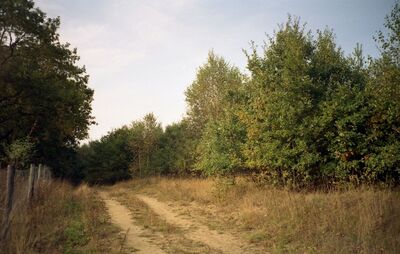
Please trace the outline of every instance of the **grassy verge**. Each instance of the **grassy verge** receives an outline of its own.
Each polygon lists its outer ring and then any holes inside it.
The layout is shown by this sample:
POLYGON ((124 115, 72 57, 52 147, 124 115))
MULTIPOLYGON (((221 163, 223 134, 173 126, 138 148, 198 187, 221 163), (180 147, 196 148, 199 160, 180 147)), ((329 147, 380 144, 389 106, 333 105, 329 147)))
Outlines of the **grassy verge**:
POLYGON ((218 229, 237 232, 250 243, 256 244, 273 253, 400 253, 400 222, 398 218, 400 214, 400 192, 396 190, 382 189, 371 187, 349 188, 345 190, 319 191, 302 193, 268 186, 261 187, 243 178, 236 179, 236 184, 231 185, 230 182, 218 181, 211 179, 184 179, 151 178, 136 180, 119 184, 113 187, 116 192, 127 189, 156 196, 160 199, 177 202, 183 205, 196 204, 190 213, 199 215, 195 219, 203 219, 211 226, 218 229))
POLYGON ((79 187, 74 187, 67 183, 63 182, 54 182, 46 184, 42 184, 38 189, 35 201, 31 204, 18 203, 20 189, 24 189, 17 183, 16 206, 12 214, 12 221, 9 234, 3 246, 4 253, 64 253, 68 254, 89 253, 118 253, 121 242, 118 229, 111 225, 110 221, 103 203, 92 190, 88 188, 84 185, 79 187))

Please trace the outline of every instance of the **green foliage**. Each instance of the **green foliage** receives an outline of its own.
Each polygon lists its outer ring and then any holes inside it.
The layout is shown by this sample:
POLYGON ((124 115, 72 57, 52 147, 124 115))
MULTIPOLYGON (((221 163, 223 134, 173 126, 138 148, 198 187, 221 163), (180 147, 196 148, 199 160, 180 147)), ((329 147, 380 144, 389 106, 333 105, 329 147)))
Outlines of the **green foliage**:
POLYGON ((190 173, 194 162, 194 158, 192 156, 193 147, 195 146, 192 132, 187 121, 183 121, 167 126, 163 134, 160 139, 159 148, 160 148, 156 154, 156 158, 158 158, 159 165, 162 173, 169 174, 180 175, 184 175, 190 173))
POLYGON ((131 153, 134 157, 132 162, 130 166, 133 173, 136 174, 143 175, 154 174, 160 171, 160 163, 156 155, 159 148, 159 144, 163 131, 160 124, 152 113, 145 116, 141 121, 137 121, 133 122, 129 128, 129 145, 131 153))
POLYGON ((130 127, 124 126, 118 129, 112 131, 97 141, 93 141, 88 144, 81 146, 79 150, 79 159, 85 181, 92 183, 114 183, 121 180, 130 178, 132 174, 138 174, 143 175, 153 173, 157 170, 157 163, 155 156, 162 130, 160 125, 156 120, 153 114, 148 114, 140 121, 133 122, 130 127))
POLYGON ((211 51, 208 56, 207 62, 198 69, 195 81, 189 87, 186 91, 186 100, 188 105, 187 120, 196 133, 200 135, 209 121, 218 119, 223 113, 225 107, 227 106, 226 99, 230 91, 237 89, 242 83, 242 75, 238 69, 238 68, 230 66, 223 58, 216 55, 211 51))
POLYGON ((227 118, 223 120, 209 123, 203 135, 199 144, 198 149, 200 155, 196 164, 196 168, 200 170, 207 175, 224 175, 233 173, 236 171, 244 168, 244 157, 242 151, 242 147, 245 142, 246 136, 245 128, 235 115, 227 115, 227 118))
POLYGON ((281 177, 295 179, 293 178, 306 179, 310 175, 303 169, 313 167, 317 159, 313 153, 313 146, 309 146, 307 138, 309 129, 307 125, 312 114, 315 102, 312 93, 315 88, 309 74, 309 63, 312 58, 313 46, 310 34, 304 32, 304 28, 300 25, 298 20, 290 20, 276 33, 275 38, 270 38, 269 45, 264 46, 264 56, 260 57, 253 46, 252 55, 248 54, 249 60, 248 66, 253 78, 250 87, 251 96, 245 114, 244 121, 248 129, 248 141, 245 145, 244 152, 248 159, 247 164, 249 168, 272 169, 278 172, 281 177))
POLYGON ((23 164, 27 162, 31 157, 34 151, 34 144, 27 139, 21 139, 13 142, 6 150, 6 155, 8 160, 11 164, 15 164, 19 163, 23 164))
POLYGON ((366 93, 370 98, 369 105, 371 116, 368 123, 368 137, 370 141, 369 149, 370 153, 366 159, 366 168, 373 179, 377 179, 381 181, 387 181, 398 182, 400 179, 400 158, 399 154, 400 148, 400 45, 400 4, 396 3, 391 13, 386 19, 385 26, 388 32, 386 36, 383 32, 378 33, 378 37, 377 41, 381 46, 381 50, 382 54, 380 58, 373 60, 369 68, 370 78, 366 85, 366 93))
POLYGON ((128 167, 136 175, 163 174, 185 174, 194 170, 206 175, 230 176, 237 172, 246 172, 258 175, 255 179, 260 179, 283 185, 296 186, 323 184, 335 184, 339 182, 396 184, 400 182, 400 62, 399 58, 400 32, 400 7, 397 3, 384 23, 388 33, 379 32, 376 40, 381 46, 381 56, 376 59, 371 58, 365 59, 360 45, 356 45, 353 54, 346 56, 336 43, 334 33, 328 29, 312 34, 298 19, 290 17, 266 42, 260 51, 255 45, 247 52, 249 77, 242 74, 222 58, 210 52, 206 63, 198 69, 196 78, 186 91, 186 99, 188 106, 187 117, 180 122, 166 127, 165 132, 153 115, 149 114, 140 121, 133 122, 131 126, 119 129, 81 149, 83 157, 94 158, 85 165, 87 176, 99 177, 105 181, 117 181, 119 177, 113 178, 112 174, 128 176, 128 167), (105 158, 111 158, 110 163, 105 162, 105 158))
POLYGON ((75 250, 76 247, 83 246, 87 243, 88 239, 88 238, 85 233, 85 227, 84 225, 81 221, 77 220, 73 221, 65 228, 64 233, 65 240, 66 244, 65 249, 65 253, 69 254, 78 253, 82 253, 80 252, 75 250))
POLYGON ((194 141, 191 148, 196 157, 194 168, 206 174, 227 173, 243 166, 240 144, 245 136, 241 123, 238 120, 235 110, 240 108, 236 103, 239 102, 240 91, 243 87, 243 81, 245 78, 236 67, 233 67, 222 58, 210 52, 206 63, 200 67, 197 73, 196 79, 186 91, 186 98, 188 105, 188 115, 187 120, 194 136, 194 141))
MULTIPOLYGON (((78 57, 76 49, 70 49, 69 44, 61 44, 57 30, 61 24, 59 18, 52 19, 35 7, 33 1, 27 0, 5 0, 0 2, 0 108, 0 139, 1 147, 7 147, 15 141, 28 136, 36 145, 37 154, 34 160, 44 162, 57 170, 56 175, 70 176, 72 165, 69 157, 81 139, 86 138, 89 125, 93 123, 93 119, 91 115, 91 102, 93 98, 93 91, 87 87, 88 77, 83 67, 77 66, 78 57)), ((0 147, 0 159, 4 161, 5 150, 0 147)))
POLYGON ((379 39, 382 43, 382 57, 375 60, 371 59, 368 65, 363 56, 361 46, 357 45, 352 56, 345 57, 340 48, 336 46, 334 35, 330 30, 318 31, 316 38, 301 25, 298 19, 289 18, 267 42, 264 46, 261 55, 254 44, 250 52, 246 52, 251 79, 241 89, 231 90, 231 96, 237 100, 227 100, 223 96, 219 116, 212 118, 206 124, 197 149, 199 155, 196 167, 206 174, 228 174, 240 169, 245 169, 261 173, 264 179, 268 179, 275 183, 298 185, 351 181, 355 183, 384 181, 395 182, 399 180, 399 137, 400 101, 398 53, 399 9, 397 4, 385 24, 389 31, 388 39, 380 32, 379 39))
POLYGON ((107 183, 113 183, 130 177, 129 167, 131 162, 133 161, 133 155, 131 152, 129 145, 130 130, 126 127, 121 128, 113 131, 103 137, 98 141, 94 141, 82 146, 79 151, 79 155, 84 178, 84 180, 92 184, 107 183))

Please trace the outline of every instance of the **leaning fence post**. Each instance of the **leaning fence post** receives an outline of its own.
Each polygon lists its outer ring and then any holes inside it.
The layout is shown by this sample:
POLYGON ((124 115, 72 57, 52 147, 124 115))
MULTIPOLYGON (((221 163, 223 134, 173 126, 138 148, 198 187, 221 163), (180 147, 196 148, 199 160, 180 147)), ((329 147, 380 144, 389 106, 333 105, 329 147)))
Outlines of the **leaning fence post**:
POLYGON ((13 204, 14 187, 15 173, 15 168, 10 165, 8 165, 7 170, 7 188, 6 193, 5 208, 3 216, 2 227, 0 233, 0 240, 3 240, 6 236, 9 226, 9 219, 13 204))
POLYGON ((31 200, 34 194, 34 190, 35 174, 35 167, 32 163, 30 166, 29 176, 28 189, 28 200, 31 200))

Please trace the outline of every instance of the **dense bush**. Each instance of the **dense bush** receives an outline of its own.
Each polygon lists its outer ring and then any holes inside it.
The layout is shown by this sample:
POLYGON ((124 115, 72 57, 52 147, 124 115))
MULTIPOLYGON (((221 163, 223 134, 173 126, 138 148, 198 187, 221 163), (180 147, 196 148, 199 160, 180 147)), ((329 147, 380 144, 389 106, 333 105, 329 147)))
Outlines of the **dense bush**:
POLYGON ((128 169, 133 156, 129 148, 128 143, 129 130, 125 127, 113 131, 103 137, 98 141, 94 141, 81 147, 79 153, 83 176, 86 181, 90 183, 110 183, 129 178, 130 174, 128 169))

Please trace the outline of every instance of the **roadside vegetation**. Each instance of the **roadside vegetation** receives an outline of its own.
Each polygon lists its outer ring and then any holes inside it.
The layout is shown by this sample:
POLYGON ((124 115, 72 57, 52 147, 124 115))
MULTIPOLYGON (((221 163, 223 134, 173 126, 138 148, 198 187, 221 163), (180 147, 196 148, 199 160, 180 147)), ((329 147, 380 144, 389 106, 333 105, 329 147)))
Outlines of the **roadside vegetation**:
MULTIPOLYGON (((12 217, 9 232, 5 241, 0 243, 1 249, 1 253, 63 253, 67 254, 90 253, 119 253, 123 240, 119 233, 119 229, 115 227, 110 223, 110 219, 103 202, 96 194, 93 190, 89 189, 86 185, 75 187, 66 182, 56 181, 42 183, 37 190, 35 199, 30 204, 22 201, 26 195, 26 183, 21 179, 17 179, 16 184, 19 188, 16 189, 14 210, 10 217, 12 217)), ((1 171, 0 194, 0 209, 3 209, 5 190, 5 175, 1 171)))
MULTIPOLYGON (((396 219, 400 212, 400 192, 365 186, 357 188, 352 187, 333 190, 299 192, 267 185, 256 185, 252 180, 241 177, 235 179, 235 185, 224 179, 213 179, 153 177, 128 181, 107 188, 114 197, 131 209, 136 221, 145 227, 165 235, 170 246, 180 246, 179 250, 192 247, 192 251, 201 247, 191 242, 182 240, 187 232, 182 235, 182 231, 180 227, 173 224, 168 224, 163 217, 157 217, 152 210, 137 198, 137 194, 155 197, 194 221, 198 221, 217 231, 235 235, 244 240, 248 246, 254 246, 255 251, 250 253, 398 253, 400 249, 400 240, 398 236, 400 229, 400 222, 396 219)), ((207 249, 203 249, 203 253, 208 253, 207 249)))

